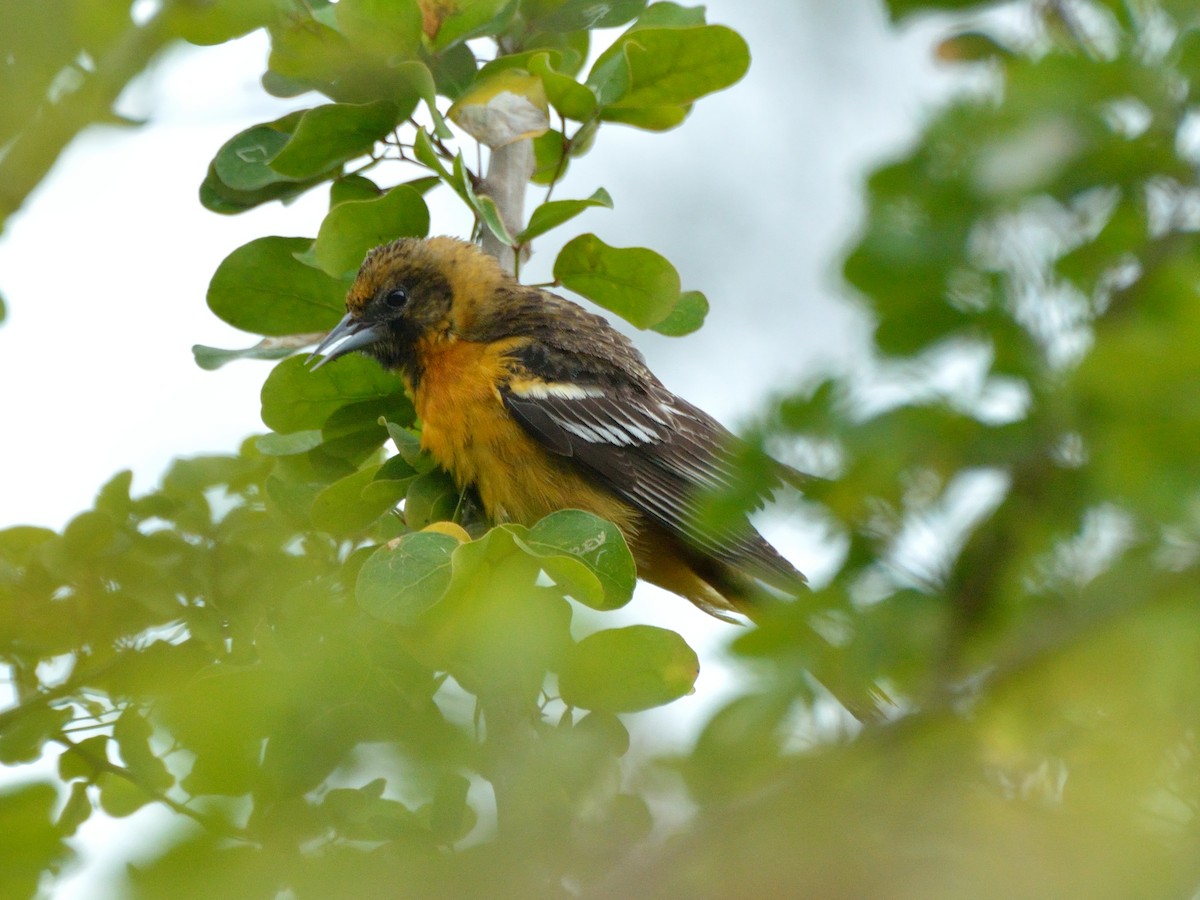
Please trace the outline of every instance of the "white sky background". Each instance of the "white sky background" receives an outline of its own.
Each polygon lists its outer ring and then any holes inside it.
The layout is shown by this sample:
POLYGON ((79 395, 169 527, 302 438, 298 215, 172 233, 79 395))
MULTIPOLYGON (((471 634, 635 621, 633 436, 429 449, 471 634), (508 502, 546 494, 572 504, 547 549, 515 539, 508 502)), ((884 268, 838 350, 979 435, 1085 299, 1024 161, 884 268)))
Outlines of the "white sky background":
MULTIPOLYGON (((231 218, 201 208, 196 191, 215 150, 237 130, 322 101, 314 95, 279 102, 258 86, 268 46, 260 33, 228 46, 172 51, 122 97, 121 111, 150 122, 140 129, 92 128, 71 147, 0 239, 0 286, 9 315, 0 329, 0 463, 0 528, 25 523, 59 528, 90 504, 98 487, 121 468, 133 468, 135 494, 151 490, 173 457, 234 450, 245 435, 262 431, 257 394, 271 364, 245 360, 208 373, 194 366, 190 346, 246 347, 258 339, 222 324, 205 306, 206 283, 221 260, 237 246, 264 234, 314 236, 327 207, 327 190, 318 187, 287 208, 276 203, 231 218)), ((665 384, 736 429, 769 394, 797 386, 818 371, 861 361, 869 325, 839 282, 838 262, 861 216, 863 175, 870 167, 903 150, 925 112, 944 96, 950 79, 930 59, 941 28, 928 22, 892 32, 876 0, 794 0, 772 4, 709 0, 708 21, 729 24, 748 40, 753 60, 748 76, 731 90, 700 100, 684 125, 664 135, 605 125, 590 155, 574 161, 555 198, 585 197, 601 185, 615 198, 614 211, 592 210, 539 242, 524 276, 547 281, 559 245, 589 229, 614 246, 649 246, 674 262, 686 288, 704 290, 713 308, 703 330, 682 340, 637 332, 635 340, 665 384)), ((706 662, 731 636, 730 627, 709 619, 679 599, 643 587, 628 616, 682 632, 706 662)), ((692 723, 732 688, 729 670, 709 665, 695 695, 670 708, 692 723)), ((793 530, 768 530, 788 556, 811 575, 821 567, 821 552, 793 530)), ((464 235, 470 221, 441 190, 433 208, 433 232, 464 235)), ((121 837, 93 821, 81 833, 93 850, 121 837)), ((97 898, 95 879, 78 877, 58 897, 97 898)), ((541 200, 541 189, 529 193, 529 211, 541 200)))

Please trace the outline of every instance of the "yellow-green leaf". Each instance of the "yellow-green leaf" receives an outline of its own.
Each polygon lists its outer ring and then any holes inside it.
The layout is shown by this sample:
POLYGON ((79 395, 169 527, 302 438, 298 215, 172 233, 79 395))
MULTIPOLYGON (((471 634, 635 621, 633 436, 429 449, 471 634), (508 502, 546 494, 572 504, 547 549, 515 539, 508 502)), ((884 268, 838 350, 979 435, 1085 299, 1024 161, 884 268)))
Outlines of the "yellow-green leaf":
POLYGON ((664 257, 647 248, 613 248, 592 234, 585 234, 574 239, 563 248, 555 262, 554 275, 563 285, 642 328, 651 327, 666 318, 678 302, 680 295, 680 279, 677 271, 664 257))
POLYGON ((623 628, 600 631, 586 637, 569 651, 559 674, 559 688, 563 700, 573 706, 616 713, 638 711, 666 704, 690 692, 699 673, 699 662, 695 653, 677 633, 653 626, 636 625, 623 628))
POLYGON ((336 277, 344 276, 357 270, 370 249, 404 236, 424 237, 428 232, 430 222, 428 209, 420 193, 403 183, 376 199, 346 201, 335 206, 326 216, 319 230, 315 246, 315 259, 323 271, 336 277))

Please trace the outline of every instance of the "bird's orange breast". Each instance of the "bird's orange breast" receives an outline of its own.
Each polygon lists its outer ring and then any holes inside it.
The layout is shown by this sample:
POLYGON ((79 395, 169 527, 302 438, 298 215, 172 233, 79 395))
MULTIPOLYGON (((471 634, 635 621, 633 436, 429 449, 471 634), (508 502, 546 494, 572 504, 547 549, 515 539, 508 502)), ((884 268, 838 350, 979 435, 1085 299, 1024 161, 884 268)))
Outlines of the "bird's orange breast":
POLYGON ((572 461, 552 455, 526 433, 505 407, 500 390, 510 377, 508 356, 520 340, 484 344, 443 337, 424 340, 418 348, 422 376, 413 393, 416 412, 422 421, 422 446, 463 486, 475 485, 487 515, 495 521, 510 521, 530 525, 551 512, 567 508, 585 509, 612 521, 632 537, 637 518, 631 508, 581 474, 572 461))

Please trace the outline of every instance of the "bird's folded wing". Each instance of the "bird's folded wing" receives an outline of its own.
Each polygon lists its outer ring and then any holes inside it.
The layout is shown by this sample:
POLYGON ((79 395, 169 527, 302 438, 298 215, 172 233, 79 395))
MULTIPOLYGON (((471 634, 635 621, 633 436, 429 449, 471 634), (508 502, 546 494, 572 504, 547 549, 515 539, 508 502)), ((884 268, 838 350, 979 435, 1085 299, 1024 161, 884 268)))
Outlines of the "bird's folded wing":
MULTIPOLYGON (((697 514, 697 501, 706 493, 731 489, 741 481, 729 453, 737 439, 711 417, 674 395, 655 381, 641 384, 623 383, 613 371, 599 371, 589 379, 577 356, 570 361, 572 380, 554 380, 563 371, 536 372, 522 365, 500 393, 507 408, 527 432, 551 452, 573 458, 624 501, 705 554, 774 585, 797 585, 803 577, 753 529, 744 517, 732 522, 715 522, 697 514)), ((552 356, 543 349, 525 358, 544 370, 552 356)))

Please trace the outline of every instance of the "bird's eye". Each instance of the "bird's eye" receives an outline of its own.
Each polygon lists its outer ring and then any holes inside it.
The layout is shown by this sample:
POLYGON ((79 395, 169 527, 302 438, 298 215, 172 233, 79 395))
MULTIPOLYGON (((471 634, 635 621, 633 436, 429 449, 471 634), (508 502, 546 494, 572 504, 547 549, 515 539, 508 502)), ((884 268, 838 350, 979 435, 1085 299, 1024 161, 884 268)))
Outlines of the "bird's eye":
POLYGON ((385 304, 390 308, 396 310, 402 309, 408 303, 408 296, 406 288, 395 288, 387 293, 384 298, 385 304))

